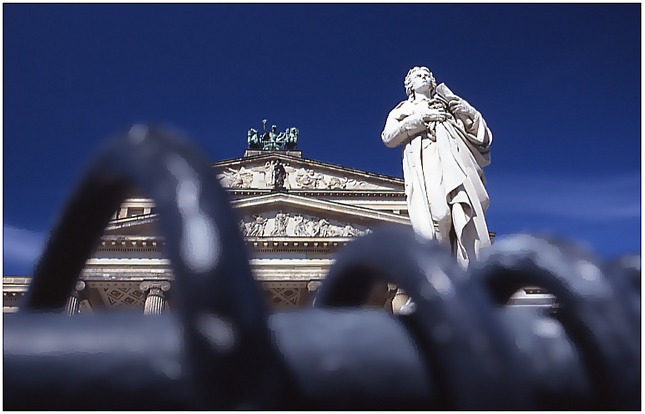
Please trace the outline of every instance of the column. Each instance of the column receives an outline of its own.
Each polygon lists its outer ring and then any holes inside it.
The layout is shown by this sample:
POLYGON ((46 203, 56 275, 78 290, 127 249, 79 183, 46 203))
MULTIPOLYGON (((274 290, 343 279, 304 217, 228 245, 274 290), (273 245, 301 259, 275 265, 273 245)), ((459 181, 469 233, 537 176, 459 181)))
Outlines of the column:
POLYGON ((312 280, 307 283, 307 287, 309 302, 312 306, 313 305, 313 301, 315 297, 315 295, 318 289, 322 284, 322 281, 316 280, 312 280))
POLYGON ((170 283, 166 281, 160 282, 153 282, 145 281, 140 285, 140 289, 144 292, 147 292, 144 307, 144 314, 149 315, 157 315, 162 313, 166 303, 165 294, 170 288, 170 283))
POLYGON ((75 315, 79 313, 79 308, 81 297, 80 299, 81 292, 85 287, 85 282, 80 280, 76 284, 74 289, 73 289, 71 294, 67 301, 65 311, 66 315, 71 316, 75 315))

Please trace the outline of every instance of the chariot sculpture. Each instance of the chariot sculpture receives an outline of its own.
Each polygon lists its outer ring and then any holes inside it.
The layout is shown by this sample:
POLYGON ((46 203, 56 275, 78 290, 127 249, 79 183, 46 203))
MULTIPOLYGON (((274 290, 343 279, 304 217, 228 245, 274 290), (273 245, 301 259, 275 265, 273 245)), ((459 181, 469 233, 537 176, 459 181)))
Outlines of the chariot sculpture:
POLYGON ((252 127, 248 132, 248 143, 249 149, 274 150, 292 150, 297 147, 298 135, 299 131, 296 127, 288 128, 283 132, 277 133, 277 129, 276 125, 272 125, 271 130, 267 132, 266 125, 267 120, 265 118, 262 122, 264 132, 260 132, 252 127))

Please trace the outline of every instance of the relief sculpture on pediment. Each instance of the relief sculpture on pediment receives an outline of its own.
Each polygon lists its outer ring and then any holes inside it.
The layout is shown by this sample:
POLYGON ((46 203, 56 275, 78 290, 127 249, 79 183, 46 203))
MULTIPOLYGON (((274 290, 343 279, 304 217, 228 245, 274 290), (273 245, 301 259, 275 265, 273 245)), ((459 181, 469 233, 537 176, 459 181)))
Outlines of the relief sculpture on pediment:
POLYGON ((322 189, 340 189, 363 188, 367 187, 367 183, 355 180, 355 179, 322 174, 310 169, 301 168, 296 171, 295 180, 296 184, 301 188, 322 189))
POLYGON ((293 219, 295 223, 294 231, 294 235, 297 236, 308 236, 309 232, 307 228, 307 224, 310 222, 303 217, 304 216, 298 215, 293 218, 293 219))
POLYGON ((255 215, 253 221, 245 225, 245 235, 251 237, 259 237, 264 235, 264 231, 266 226, 268 222, 268 219, 263 217, 259 215, 255 215))
POLYGON ((268 216, 256 215, 240 222, 240 229, 245 237, 283 237, 287 236, 304 237, 356 237, 371 232, 368 228, 360 229, 348 223, 336 223, 322 218, 306 217, 300 214, 292 215, 282 212, 277 212, 273 217, 268 216))
POLYGON ((326 219, 321 219, 313 225, 313 232, 312 236, 317 237, 329 237, 337 235, 335 230, 326 219))
POLYGON ((319 182, 323 180, 323 175, 314 171, 310 169, 301 168, 297 172, 295 180, 298 185, 302 188, 313 188, 311 189, 319 188, 319 182))
POLYGON ((341 231, 343 237, 354 237, 359 236, 363 234, 371 232, 368 229, 364 232, 355 228, 348 224, 344 227, 343 226, 342 233, 341 231))
POLYGON ((220 174, 218 176, 219 180, 223 187, 238 188, 249 188, 253 180, 254 175, 253 171, 247 169, 242 166, 239 170, 228 168, 220 174))
POLYGON ((287 228, 289 217, 286 213, 278 212, 273 220, 273 229, 270 234, 273 236, 287 236, 287 228))
POLYGON ((296 168, 287 163, 280 163, 275 160, 271 160, 262 165, 247 167, 241 166, 237 169, 228 167, 217 175, 223 187, 228 188, 288 189, 319 189, 323 190, 334 189, 350 190, 355 189, 374 189, 383 188, 377 185, 344 176, 339 176, 323 173, 307 168, 296 168))
POLYGON ((257 172, 258 179, 257 181, 260 187, 268 187, 270 183, 274 181, 274 161, 267 161, 264 165, 253 170, 257 172))
POLYGON ((328 180, 325 180, 325 183, 328 189, 345 189, 349 180, 347 177, 340 178, 336 177, 328 177, 328 180))
POLYGON ((288 174, 292 170, 296 170, 288 167, 288 164, 281 164, 275 160, 268 161, 263 165, 246 168, 242 166, 238 169, 228 167, 217 176, 222 186, 226 188, 256 188, 261 189, 278 187, 279 188, 290 188, 288 174))

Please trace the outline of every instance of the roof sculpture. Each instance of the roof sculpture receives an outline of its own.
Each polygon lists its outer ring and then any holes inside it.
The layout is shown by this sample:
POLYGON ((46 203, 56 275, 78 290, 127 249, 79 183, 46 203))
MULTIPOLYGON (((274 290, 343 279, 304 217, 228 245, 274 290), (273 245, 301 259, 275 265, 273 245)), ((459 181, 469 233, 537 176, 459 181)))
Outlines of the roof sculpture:
POLYGON ((263 119, 262 121, 264 133, 252 128, 248 132, 248 145, 249 149, 274 150, 281 150, 283 149, 292 150, 297 147, 298 135, 299 131, 296 127, 288 128, 283 132, 277 133, 277 126, 272 124, 271 131, 267 131, 266 126, 267 119, 263 119))

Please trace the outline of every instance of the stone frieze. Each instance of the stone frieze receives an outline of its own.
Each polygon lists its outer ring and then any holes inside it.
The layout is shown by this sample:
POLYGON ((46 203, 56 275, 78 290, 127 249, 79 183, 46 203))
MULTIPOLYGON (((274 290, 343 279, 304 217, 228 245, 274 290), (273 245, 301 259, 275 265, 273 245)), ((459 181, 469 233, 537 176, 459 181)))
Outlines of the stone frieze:
MULTIPOLYGON (((287 189, 374 189, 384 188, 379 186, 352 178, 330 175, 306 168, 295 168, 288 164, 284 164, 285 173, 284 186, 287 189)), ((275 161, 269 161, 263 165, 250 167, 240 166, 238 169, 227 167, 218 174, 218 178, 223 186, 227 188, 249 188, 266 189, 273 188, 274 184, 274 171, 275 161)))
POLYGON ((313 217, 305 215, 289 213, 280 211, 270 213, 247 216, 239 223, 240 229, 245 237, 355 237, 372 232, 368 228, 317 217, 313 217))

